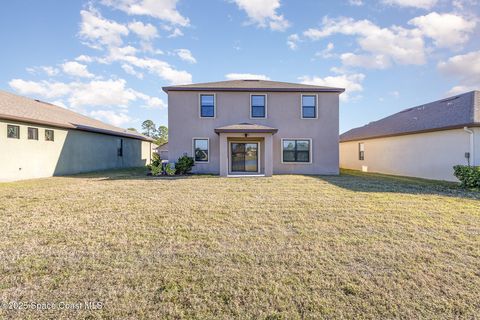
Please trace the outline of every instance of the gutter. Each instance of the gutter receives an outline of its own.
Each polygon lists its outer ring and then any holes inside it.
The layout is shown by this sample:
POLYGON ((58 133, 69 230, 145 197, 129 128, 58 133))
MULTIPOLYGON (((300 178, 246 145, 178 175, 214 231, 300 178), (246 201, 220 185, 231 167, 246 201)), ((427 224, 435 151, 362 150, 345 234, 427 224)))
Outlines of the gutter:
POLYGON ((475 166, 475 140, 474 131, 465 126, 464 128, 463 128, 465 132, 469 133, 470 137, 470 150, 469 165, 474 166, 475 166))

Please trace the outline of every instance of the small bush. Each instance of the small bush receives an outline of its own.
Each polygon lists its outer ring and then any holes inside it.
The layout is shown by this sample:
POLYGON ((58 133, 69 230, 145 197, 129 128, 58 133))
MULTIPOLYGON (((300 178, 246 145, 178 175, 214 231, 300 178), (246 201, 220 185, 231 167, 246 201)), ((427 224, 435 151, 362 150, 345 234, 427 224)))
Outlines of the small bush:
POLYGON ((458 166, 454 166, 454 175, 460 180, 461 184, 462 187, 469 188, 480 188, 480 166, 474 166, 456 165, 458 166))
POLYGON ((162 170, 161 166, 152 166, 150 170, 151 174, 154 176, 158 176, 162 174, 162 170))
POLYGON ((172 176, 175 175, 176 171, 175 166, 173 164, 167 163, 169 164, 166 164, 165 168, 165 172, 168 176, 172 176))
POLYGON ((185 155, 185 156, 180 157, 177 161, 175 165, 175 169, 177 174, 185 174, 190 173, 191 170, 194 165, 194 161, 192 157, 189 157, 185 155))
POLYGON ((152 158, 152 160, 151 165, 157 167, 161 167, 161 161, 160 157, 157 153, 153 153, 152 158))

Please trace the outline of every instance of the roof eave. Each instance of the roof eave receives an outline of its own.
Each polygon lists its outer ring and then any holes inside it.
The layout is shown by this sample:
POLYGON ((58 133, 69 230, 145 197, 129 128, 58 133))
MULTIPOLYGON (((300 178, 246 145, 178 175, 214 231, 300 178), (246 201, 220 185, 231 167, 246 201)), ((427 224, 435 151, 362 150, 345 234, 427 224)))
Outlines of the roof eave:
POLYGON ((341 93, 345 92, 345 88, 237 88, 215 87, 179 87, 172 86, 168 87, 162 87, 163 91, 168 94, 169 91, 212 91, 235 92, 328 92, 341 93))
POLYGON ((218 128, 214 130, 216 134, 223 133, 270 133, 274 134, 278 132, 278 129, 224 129, 218 128))

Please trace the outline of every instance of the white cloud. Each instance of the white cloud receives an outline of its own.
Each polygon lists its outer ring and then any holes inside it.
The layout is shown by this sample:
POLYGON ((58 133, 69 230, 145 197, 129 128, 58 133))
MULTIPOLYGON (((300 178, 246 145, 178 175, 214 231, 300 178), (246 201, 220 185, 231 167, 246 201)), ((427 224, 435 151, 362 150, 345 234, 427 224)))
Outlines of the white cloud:
POLYGON ((383 3, 390 5, 394 5, 402 7, 411 7, 425 9, 430 9, 434 7, 437 4, 438 0, 383 0, 383 3))
POLYGON ((166 80, 172 84, 187 84, 192 82, 192 77, 190 73, 181 70, 177 70, 167 63, 167 62, 152 58, 141 58, 134 55, 137 51, 134 47, 128 46, 127 47, 115 48, 111 48, 109 56, 103 62, 108 63, 115 61, 129 64, 138 68, 147 70, 151 73, 155 74, 161 78, 166 80))
POLYGON ((347 101, 351 98, 351 94, 357 92, 363 91, 362 83, 365 78, 365 74, 357 73, 355 74, 344 74, 336 76, 329 76, 324 78, 313 76, 303 76, 298 79, 304 84, 344 88, 347 90, 340 97, 342 101, 347 101))
POLYGON ((127 27, 114 21, 105 19, 101 15, 98 11, 93 8, 89 8, 89 10, 81 10, 81 21, 79 34, 82 39, 86 41, 86 44, 93 48, 99 49, 102 46, 119 46, 123 44, 122 37, 128 35, 129 31, 127 27))
POLYGON ((449 13, 441 14, 433 12, 426 15, 417 17, 409 21, 409 24, 418 27, 424 35, 434 40, 434 44, 438 47, 453 47, 453 48, 466 43, 469 39, 469 34, 473 32, 476 25, 476 22, 472 20, 468 20, 461 16, 449 13))
POLYGON ((277 9, 281 6, 280 0, 233 0, 237 5, 238 7, 246 12, 250 20, 250 23, 256 24, 260 27, 264 28, 268 27, 272 30, 279 31, 284 31, 289 27, 290 23, 285 19, 283 15, 277 13, 277 9))
POLYGON ((231 80, 269 80, 271 79, 267 76, 262 74, 242 73, 230 73, 225 75, 226 79, 231 80))
POLYGON ((156 27, 149 23, 145 24, 139 21, 137 21, 128 24, 128 28, 133 32, 137 34, 139 37, 145 41, 149 41, 157 37, 158 37, 158 32, 156 27))
POLYGON ((193 63, 193 64, 197 62, 195 58, 193 56, 190 50, 186 49, 176 49, 175 52, 181 60, 191 63, 193 63))
POLYGON ((76 62, 77 61, 88 63, 92 62, 94 59, 91 57, 87 55, 81 55, 75 58, 76 62))
POLYGON ((91 111, 89 115, 98 120, 106 122, 118 127, 120 127, 132 121, 133 120, 127 113, 122 111, 118 112, 117 112, 110 110, 98 110, 94 111, 91 111))
POLYGON ((345 53, 340 56, 343 65, 347 66, 360 67, 376 69, 386 69, 391 65, 390 61, 386 56, 382 55, 359 55, 352 53, 345 53))
POLYGON ((298 34, 290 34, 287 39, 287 43, 288 47, 292 50, 296 50, 298 47, 298 43, 300 40, 300 38, 298 34))
POLYGON ((140 79, 143 79, 143 73, 139 72, 136 71, 131 65, 127 64, 122 64, 121 67, 126 73, 134 76, 140 79))
POLYGON ((75 61, 70 61, 63 63, 61 66, 64 73, 75 77, 81 77, 90 78, 94 77, 94 74, 90 73, 87 68, 87 66, 79 63, 75 61))
POLYGON ((334 44, 330 42, 331 43, 328 43, 326 47, 321 51, 315 53, 315 56, 323 58, 330 58, 334 56, 334 55, 332 52, 334 48, 334 44))
POLYGON ((27 68, 27 71, 34 74, 35 73, 42 72, 51 77, 54 76, 58 75, 60 71, 59 69, 51 66, 40 66, 38 67, 33 67, 27 68))
POLYGON ((355 6, 363 6, 364 4, 362 0, 349 0, 349 4, 355 6))
POLYGON ((337 19, 324 18, 322 28, 318 29, 312 28, 305 31, 303 35, 312 40, 319 40, 337 34, 356 36, 358 44, 363 50, 375 56, 382 55, 384 58, 403 65, 412 64, 417 65, 425 63, 426 57, 423 37, 421 31, 417 29, 408 29, 397 26, 393 26, 389 28, 382 28, 367 20, 355 20, 352 18, 344 17, 337 19))
POLYGON ((438 63, 438 70, 450 78, 458 78, 459 84, 451 89, 448 93, 453 95, 454 94, 462 93, 468 91, 480 89, 480 51, 474 51, 466 54, 453 56, 446 61, 438 63))
POLYGON ((189 25, 189 19, 181 15, 178 11, 176 7, 178 0, 104 0, 101 2, 105 5, 110 6, 125 12, 130 15, 144 15, 153 17, 170 23, 174 25, 178 25, 184 27, 189 25))
POLYGON ((40 82, 32 81, 28 81, 21 79, 13 79, 9 82, 9 86, 19 93, 23 95, 31 95, 44 97, 49 99, 56 98, 69 94, 71 90, 67 84, 60 82, 38 81, 40 82))

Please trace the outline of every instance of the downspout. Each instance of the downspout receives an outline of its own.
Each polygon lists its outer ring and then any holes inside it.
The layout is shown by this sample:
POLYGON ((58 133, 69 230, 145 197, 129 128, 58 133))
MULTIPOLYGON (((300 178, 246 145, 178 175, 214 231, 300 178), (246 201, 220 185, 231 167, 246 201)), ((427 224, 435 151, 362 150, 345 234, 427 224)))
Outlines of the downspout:
POLYGON ((469 162, 471 166, 475 166, 475 160, 474 139, 474 131, 468 128, 469 127, 464 127, 464 131, 470 134, 470 160, 469 162))

